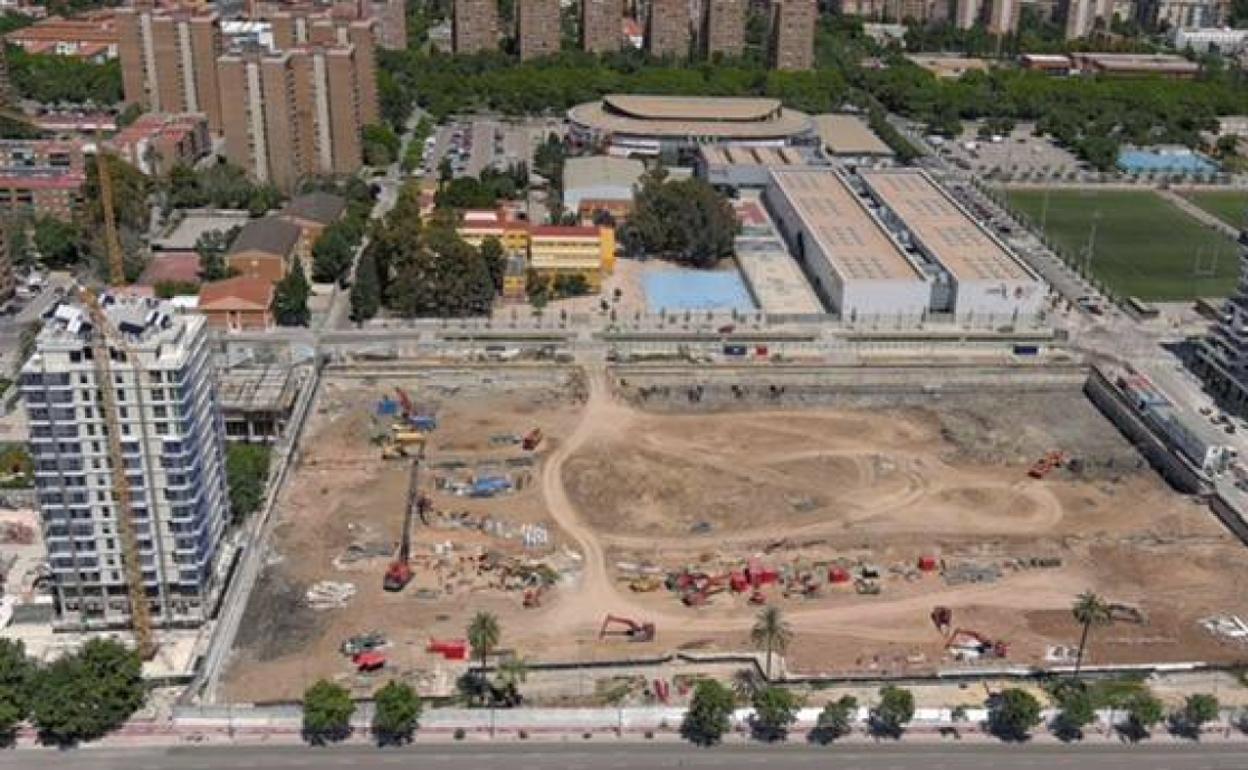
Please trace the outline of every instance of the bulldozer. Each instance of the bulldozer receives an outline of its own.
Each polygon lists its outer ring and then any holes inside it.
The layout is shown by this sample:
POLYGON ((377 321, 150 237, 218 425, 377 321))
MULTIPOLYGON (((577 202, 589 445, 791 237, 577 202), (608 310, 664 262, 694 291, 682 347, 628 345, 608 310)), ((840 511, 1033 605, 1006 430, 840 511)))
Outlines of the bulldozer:
POLYGON ((656 625, 651 622, 638 622, 628 618, 609 614, 604 618, 599 635, 599 640, 603 640, 609 635, 622 635, 627 637, 629 641, 642 643, 653 641, 656 635, 656 625), (612 630, 611 626, 622 626, 622 630, 612 630))
POLYGON ((662 585, 662 581, 656 576, 650 575, 634 577, 629 583, 629 589, 636 593, 646 593, 658 590, 662 585))

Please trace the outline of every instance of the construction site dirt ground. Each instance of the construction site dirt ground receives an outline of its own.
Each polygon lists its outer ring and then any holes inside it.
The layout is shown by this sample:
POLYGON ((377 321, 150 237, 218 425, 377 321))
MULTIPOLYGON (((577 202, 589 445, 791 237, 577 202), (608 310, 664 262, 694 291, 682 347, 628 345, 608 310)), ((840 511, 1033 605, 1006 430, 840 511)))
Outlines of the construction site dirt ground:
POLYGON ((296 699, 316 678, 334 678, 365 694, 389 677, 406 677, 428 692, 448 692, 463 667, 426 651, 429 640, 461 638, 473 613, 484 610, 499 616, 503 647, 536 661, 582 661, 750 649, 748 633, 758 609, 744 593, 718 592, 704 607, 685 607, 677 595, 646 579, 685 568, 721 575, 741 568, 751 556, 782 575, 814 574, 817 591, 809 598, 774 584, 761 588, 767 603, 780 606, 795 634, 785 659, 792 674, 917 674, 979 662, 953 660, 928 614, 937 605, 952 609, 953 624, 1008 643, 1008 663, 1058 663, 1080 637, 1069 606, 1086 589, 1139 612, 1093 632, 1086 660, 1089 664, 1242 660, 1248 651, 1209 634, 1198 621, 1224 612, 1248 618, 1248 566, 1243 545, 1227 533, 1203 504, 1170 490, 1080 392, 1006 393, 850 402, 836 405, 684 410, 613 391, 604 375, 550 367, 546 375, 464 372, 439 389, 429 381, 327 379, 275 514, 280 517, 266 569, 252 596, 227 676, 225 697, 239 702, 296 699), (430 492, 436 513, 415 531, 416 578, 403 593, 385 593, 380 581, 399 535, 409 476, 406 462, 383 462, 371 438, 375 402, 396 383, 436 406, 440 425, 430 438, 422 486, 430 492), (522 607, 522 591, 499 570, 477 572, 481 552, 509 564, 541 562, 560 577, 536 609, 522 607), (387 636, 387 673, 358 675, 337 648, 344 638, 372 629, 387 636), (519 489, 491 498, 462 497, 436 485, 502 467, 519 489), (607 612, 657 624, 655 642, 599 641, 599 625, 607 612), (353 583, 357 592, 338 609, 312 610, 303 597, 309 586, 324 580, 353 583), (858 570, 864 563, 880 568, 879 595, 863 595, 825 578, 835 566, 858 570), (1080 462, 1035 480, 1026 470, 1048 450, 1060 450, 1080 462), (546 441, 531 454, 505 438, 540 426, 546 441), (989 577, 959 584, 951 576, 965 571, 989 577), (916 569, 922 556, 936 561, 935 571, 916 569))

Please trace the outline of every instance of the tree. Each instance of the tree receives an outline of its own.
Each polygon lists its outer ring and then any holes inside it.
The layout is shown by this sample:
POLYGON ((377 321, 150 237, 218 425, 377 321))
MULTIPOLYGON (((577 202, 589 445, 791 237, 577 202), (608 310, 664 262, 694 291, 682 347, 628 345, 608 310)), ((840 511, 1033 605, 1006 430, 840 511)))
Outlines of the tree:
POLYGON ((5 238, 5 252, 14 268, 29 268, 33 259, 28 222, 24 217, 9 217, 2 225, 4 230, 5 238))
POLYGON ((34 675, 34 667, 32 662, 26 655, 24 644, 19 640, 0 639, 0 746, 7 746, 13 743, 18 725, 26 718, 30 704, 30 691, 34 675))
POLYGON ((225 255, 239 230, 238 226, 226 231, 215 229, 202 233, 198 238, 195 244, 195 250, 199 256, 199 277, 205 281, 216 281, 230 277, 231 272, 226 263, 225 255))
POLYGON ((755 738, 767 742, 783 741, 787 738, 789 727, 797 721, 798 700, 791 691, 780 687, 769 686, 759 691, 753 699, 754 712, 751 718, 752 731, 755 738))
POLYGON ((1217 719, 1220 708, 1219 700, 1214 695, 1202 693, 1187 696, 1183 707, 1171 715, 1171 729, 1175 734, 1195 740, 1199 740, 1202 729, 1204 725, 1217 719))
POLYGON ((765 686, 765 682, 755 666, 748 666, 736 670, 731 677, 731 688, 738 701, 744 703, 751 703, 760 690, 765 686))
POLYGON ((1053 732, 1060 740, 1069 741, 1081 740, 1083 736, 1083 728, 1095 719, 1095 711, 1091 697, 1083 687, 1078 686, 1067 689, 1059 698, 1059 710, 1052 725, 1053 732))
POLYGON ((734 700, 732 691, 715 680, 700 680, 696 686, 689 706, 685 714, 680 730, 682 737, 694 744, 702 746, 710 746, 719 742, 724 734, 730 729, 730 718, 734 709, 734 700))
POLYGON ((791 629, 784 619, 778 607, 768 606, 759 612, 750 633, 750 639, 754 646, 765 650, 766 654, 765 674, 767 679, 771 680, 771 667, 773 651, 783 655, 793 635, 791 629))
POLYGON ((401 148, 401 141, 389 125, 379 124, 372 124, 362 127, 362 148, 364 161, 367 165, 375 167, 387 166, 396 161, 401 148))
POLYGON ((488 612, 477 612, 471 620, 467 629, 467 638, 479 661, 480 672, 483 676, 487 658, 497 646, 501 637, 501 630, 496 616, 488 612))
POLYGON ((177 296, 189 296, 199 294, 200 283, 193 281, 170 280, 172 281, 159 281, 154 284, 153 291, 158 298, 165 299, 170 299, 177 296))
POLYGON ((992 733, 1003 740, 1019 742, 1027 740, 1032 729, 1041 722, 1041 703, 1029 692, 1015 687, 1004 690, 991 700, 989 712, 989 728, 992 733))
POLYGON ((277 284, 274 296, 272 309, 276 323, 281 326, 306 326, 310 318, 310 312, 307 304, 310 292, 310 288, 304 273, 301 260, 295 259, 285 277, 277 284))
POLYGON ((1129 740, 1133 742, 1138 742, 1148 737, 1152 728, 1163 719, 1164 711, 1162 703, 1145 688, 1130 696, 1124 705, 1127 717, 1126 722, 1118 726, 1119 731, 1129 740))
POLYGON ((33 243, 45 266, 52 269, 60 269, 72 266, 78 262, 82 253, 82 234, 78 227, 70 223, 48 216, 42 216, 35 220, 33 243))
POLYGON ((672 181, 667 180, 665 172, 660 168, 644 176, 626 229, 648 251, 694 267, 713 268, 721 259, 731 255, 734 241, 739 225, 731 206, 725 197, 704 181, 694 178, 672 181))
POLYGON ((1086 591, 1077 597, 1071 611, 1075 619, 1082 627, 1081 639, 1076 661, 1074 676, 1078 678, 1081 668, 1091 627, 1107 625, 1112 621, 1108 605, 1097 595, 1090 591, 1086 591))
POLYGON ((262 502, 268 477, 271 451, 268 446, 260 444, 227 443, 226 472, 233 522, 237 524, 256 511, 262 502))
POLYGON ((510 656, 499 663, 494 688, 494 699, 501 701, 506 707, 517 707, 523 700, 518 687, 527 681, 528 667, 527 661, 519 656, 510 656))
POLYGON ((904 731, 906 725, 913 717, 915 708, 913 694, 908 690, 889 685, 879 689, 879 702, 871 711, 869 725, 875 735, 900 738, 904 731))
POLYGON ((423 706, 420 696, 406 683, 391 681, 375 693, 375 708, 372 725, 372 731, 380 745, 401 745, 410 742, 416 729, 418 729, 423 706))
POLYGON ((76 654, 64 656, 40 671, 35 676, 30 705, 30 717, 44 743, 67 746, 98 738, 119 727, 143 704, 146 693, 138 654, 111 640, 91 639, 76 654))
POLYGON ((356 708, 347 689, 322 678, 305 691, 303 702, 303 713, 302 732, 304 739, 313 745, 321 746, 329 742, 341 741, 350 735, 351 729, 350 720, 356 708))
POLYGON ((312 248, 314 280, 325 283, 339 281, 349 269, 356 243, 351 239, 348 227, 342 222, 336 222, 325 229, 312 248))
POLYGON ((506 269, 506 257, 500 240, 494 236, 488 236, 483 240, 479 249, 481 259, 483 260, 489 272, 496 292, 502 292, 503 282, 506 269))
POLYGON ((381 298, 375 259, 371 249, 366 249, 361 256, 356 270, 355 279, 350 291, 351 319, 357 323, 361 323, 375 316, 379 310, 381 298))
POLYGON ((835 701, 827 704, 818 716, 815 728, 811 731, 810 741, 825 745, 848 735, 852 732, 852 720, 857 711, 858 705, 857 700, 854 696, 846 695, 835 701))
POLYGON ((37 339, 42 327, 42 320, 33 320, 24 325, 20 333, 17 353, 13 365, 13 374, 16 378, 21 368, 34 352, 37 344, 37 339))
POLYGON ((106 106, 120 102, 123 95, 120 62, 115 59, 101 64, 80 58, 50 54, 29 53, 17 47, 6 55, 10 81, 16 96, 45 104, 65 102, 106 106))

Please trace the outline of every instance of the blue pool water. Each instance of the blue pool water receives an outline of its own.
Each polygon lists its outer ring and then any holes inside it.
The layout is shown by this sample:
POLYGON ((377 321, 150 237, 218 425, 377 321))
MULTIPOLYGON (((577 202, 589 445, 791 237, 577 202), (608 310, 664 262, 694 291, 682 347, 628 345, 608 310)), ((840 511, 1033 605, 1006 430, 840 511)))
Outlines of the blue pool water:
POLYGON ((743 282, 735 271, 718 271, 714 272, 663 270, 645 273, 642 278, 648 310, 654 314, 660 311, 707 310, 753 312, 755 307, 743 282))

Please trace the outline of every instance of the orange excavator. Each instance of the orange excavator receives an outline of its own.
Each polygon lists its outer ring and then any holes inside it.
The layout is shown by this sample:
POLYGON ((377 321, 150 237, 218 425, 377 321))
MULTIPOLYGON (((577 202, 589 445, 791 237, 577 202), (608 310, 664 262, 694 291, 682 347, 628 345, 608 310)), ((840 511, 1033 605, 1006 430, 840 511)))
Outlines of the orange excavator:
POLYGON ((418 485, 420 460, 416 459, 412 461, 407 502, 405 506, 401 539, 398 553, 394 561, 388 566, 383 579, 383 590, 394 592, 403 590, 412 579, 413 574, 410 562, 412 521, 415 515, 419 515, 426 524, 426 511, 429 504, 428 498, 420 494, 418 485))
POLYGON ((630 642, 648 642, 653 641, 656 635, 656 625, 652 622, 638 622, 628 618, 608 614, 604 619, 600 630, 599 639, 603 639, 610 635, 619 635, 626 636, 630 642), (623 630, 613 630, 611 626, 620 626, 623 630))
POLYGON ((1041 479, 1048 475, 1051 471, 1061 467, 1067 463, 1068 459, 1065 453, 1059 450, 1049 451, 1034 463, 1028 471, 1028 475, 1032 478, 1041 479))

